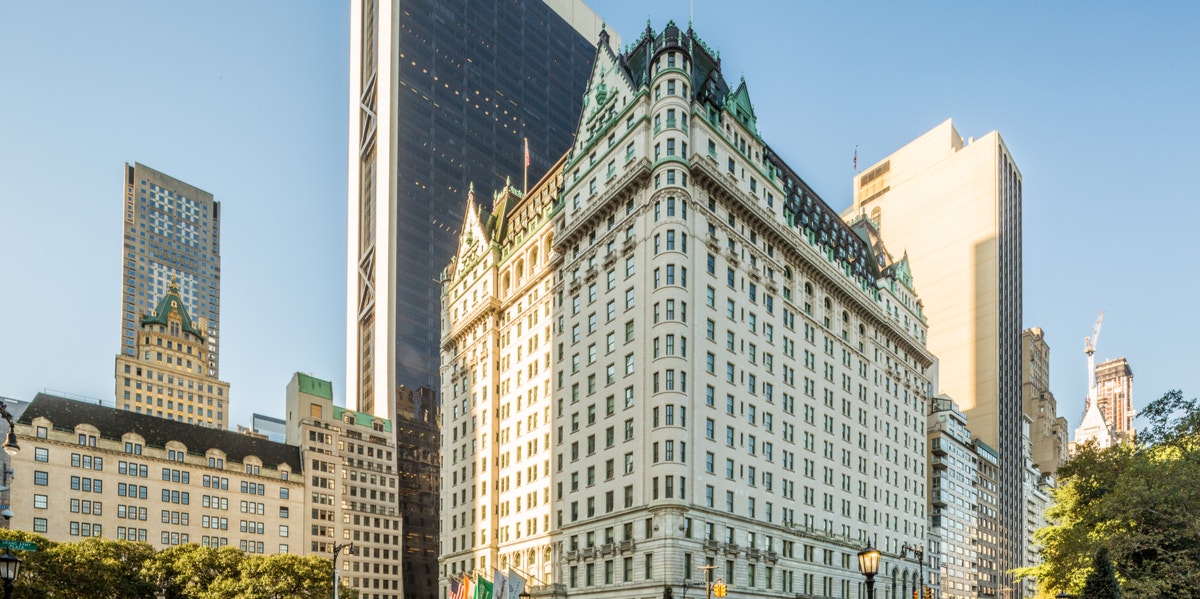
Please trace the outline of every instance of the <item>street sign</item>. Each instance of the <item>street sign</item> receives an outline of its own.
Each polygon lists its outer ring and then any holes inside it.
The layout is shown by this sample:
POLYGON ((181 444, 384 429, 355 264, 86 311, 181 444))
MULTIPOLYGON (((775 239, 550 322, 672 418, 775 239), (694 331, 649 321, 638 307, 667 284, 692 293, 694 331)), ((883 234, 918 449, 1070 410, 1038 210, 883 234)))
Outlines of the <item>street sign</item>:
POLYGON ((0 549, 27 551, 36 551, 37 548, 36 544, 30 542, 10 540, 0 540, 0 549))

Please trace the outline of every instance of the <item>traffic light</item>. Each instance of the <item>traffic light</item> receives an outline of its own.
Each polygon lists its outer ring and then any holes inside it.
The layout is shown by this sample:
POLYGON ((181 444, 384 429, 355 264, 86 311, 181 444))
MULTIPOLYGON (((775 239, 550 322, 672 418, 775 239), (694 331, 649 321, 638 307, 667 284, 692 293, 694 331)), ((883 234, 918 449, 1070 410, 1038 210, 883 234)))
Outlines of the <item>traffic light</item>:
POLYGON ((723 582, 717 581, 713 586, 713 596, 716 597, 722 597, 722 598, 727 596, 727 585, 723 582))
POLYGON ((932 588, 926 588, 925 591, 925 599, 933 599, 933 595, 932 588))
POLYGON ((912 592, 912 599, 921 599, 920 597, 919 590, 915 589, 912 592))

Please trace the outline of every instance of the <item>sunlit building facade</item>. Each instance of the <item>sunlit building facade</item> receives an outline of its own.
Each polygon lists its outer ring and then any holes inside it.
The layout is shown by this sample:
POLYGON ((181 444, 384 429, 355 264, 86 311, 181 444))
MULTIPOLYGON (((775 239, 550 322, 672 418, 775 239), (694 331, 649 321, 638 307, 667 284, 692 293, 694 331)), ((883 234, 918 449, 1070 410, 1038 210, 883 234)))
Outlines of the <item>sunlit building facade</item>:
POLYGON ((619 57, 602 32, 574 144, 559 166, 525 198, 503 190, 488 209, 468 209, 458 252, 443 285, 443 576, 511 567, 529 574, 533 595, 596 597, 658 596, 704 582, 706 565, 739 596, 859 596, 864 590, 855 555, 868 541, 884 552, 882 596, 896 599, 919 584, 916 563, 898 559, 901 545, 924 546, 927 536, 926 425, 932 356, 924 349, 925 319, 905 260, 891 258, 870 219, 846 225, 760 137, 746 84, 729 88, 715 56, 695 34, 670 24, 661 33, 648 29, 619 57), (544 200, 540 185, 555 188, 544 200))
POLYGON ((535 583, 554 578, 551 508, 552 329, 553 269, 551 218, 562 189, 561 161, 526 193, 509 185, 486 201, 469 192, 458 251, 443 275, 441 535, 440 543, 441 587, 438 597, 445 599, 448 579, 478 572, 491 577, 492 568, 513 568, 535 583))
POLYGON ((1029 436, 1030 440, 1029 454, 1036 469, 1046 475, 1053 475, 1068 458, 1069 431, 1066 419, 1057 414, 1057 402, 1049 387, 1050 377, 1050 349, 1041 328, 1035 327, 1024 330, 1022 334, 1022 399, 1024 415, 1030 419, 1029 436))
POLYGON ((1132 440, 1136 433, 1134 425, 1135 412, 1133 408, 1133 371, 1126 358, 1122 357, 1099 363, 1095 368, 1096 394, 1096 402, 1100 411, 1118 439, 1132 440))
POLYGON ((938 556, 941 599, 975 599, 977 595, 978 557, 976 547, 978 489, 977 458, 966 418, 951 398, 943 395, 934 398, 929 418, 930 478, 930 527, 938 545, 933 552, 938 556))
POLYGON ((208 353, 209 348, 202 324, 191 318, 176 281, 171 281, 153 311, 144 314, 139 318, 134 355, 119 353, 115 361, 115 395, 117 407, 125 410, 217 429, 228 429, 229 384, 210 374, 208 353))
POLYGON ((298 448, 247 435, 39 393, 20 417, 16 429, 21 450, 13 459, 12 528, 37 533, 55 541, 72 542, 91 537, 147 542, 157 550, 190 543, 211 547, 234 546, 248 553, 306 553, 305 482, 298 448))
POLYGON ((401 599, 404 595, 401 570, 402 520, 397 509, 398 477, 392 422, 369 414, 346 409, 333 404, 332 383, 303 373, 295 373, 286 388, 287 444, 298 448, 305 467, 306 483, 299 523, 308 526, 306 553, 331 557, 336 544, 348 545, 337 560, 341 582, 357 590, 361 599, 401 599))
POLYGON ((996 568, 1000 573, 997 588, 1015 591, 1009 571, 1021 565, 1024 548, 1023 528, 1022 361, 1022 176, 1003 138, 994 130, 979 138, 963 138, 949 119, 856 175, 853 182, 853 204, 843 213, 848 219, 866 216, 876 220, 888 245, 905 250, 918 281, 930 323, 928 349, 939 358, 937 392, 952 396, 967 417, 973 434, 996 453, 998 464, 996 568))

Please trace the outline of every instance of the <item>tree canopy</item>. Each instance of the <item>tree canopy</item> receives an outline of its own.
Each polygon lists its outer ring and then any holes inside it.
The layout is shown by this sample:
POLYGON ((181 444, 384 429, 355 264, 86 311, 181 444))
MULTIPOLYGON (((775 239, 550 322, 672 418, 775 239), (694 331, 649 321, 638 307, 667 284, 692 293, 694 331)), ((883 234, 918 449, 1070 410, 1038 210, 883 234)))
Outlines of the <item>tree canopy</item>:
POLYGON ((1200 474, 1200 410, 1195 399, 1185 400, 1179 391, 1171 391, 1145 408, 1141 415, 1148 423, 1135 442, 1102 449, 1086 444, 1058 472, 1058 486, 1053 492, 1054 504, 1046 511, 1051 524, 1034 535, 1044 562, 1036 567, 1017 570, 1018 575, 1037 578, 1042 597, 1053 597, 1057 592, 1082 593, 1087 578, 1096 568, 1092 558, 1105 549, 1125 599, 1138 599, 1163 596, 1200 598, 1200 474))
MULTIPOLYGON (((41 599, 69 597, 152 599, 161 591, 170 599, 328 599, 332 597, 332 562, 324 557, 287 554, 249 556, 233 547, 211 548, 191 544, 172 547, 158 552, 145 543, 94 538, 72 543, 57 543, 35 534, 12 530, 0 530, 0 539, 34 542, 39 549, 34 552, 18 552, 23 565, 13 590, 15 599, 41 599)), ((340 595, 342 599, 357 599, 358 592, 341 584, 340 595)))

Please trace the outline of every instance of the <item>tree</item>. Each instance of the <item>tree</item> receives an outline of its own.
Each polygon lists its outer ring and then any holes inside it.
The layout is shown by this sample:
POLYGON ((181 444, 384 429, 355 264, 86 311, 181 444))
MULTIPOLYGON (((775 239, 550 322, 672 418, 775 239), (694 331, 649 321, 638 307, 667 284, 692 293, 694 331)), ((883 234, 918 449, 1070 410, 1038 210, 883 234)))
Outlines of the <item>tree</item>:
POLYGON ((22 562, 18 577, 14 584, 14 599, 45 599, 49 597, 52 589, 50 584, 56 574, 56 570, 50 553, 57 544, 39 535, 18 530, 0 529, 0 539, 6 540, 30 542, 37 546, 37 551, 32 552, 18 551, 13 552, 22 562))
POLYGON ((146 578, 162 589, 168 599, 194 599, 202 597, 208 590, 213 581, 225 578, 237 578, 240 564, 246 558, 241 551, 233 547, 213 548, 192 544, 186 544, 169 548, 158 553, 147 564, 145 570, 146 578))
POLYGON ((332 564, 330 560, 315 556, 300 556, 292 554, 278 554, 276 555, 247 557, 240 565, 236 577, 226 577, 214 581, 207 597, 213 599, 326 599, 332 596, 332 564))
POLYGON ((1102 548, 1096 552, 1091 571, 1085 581, 1082 596, 1088 599, 1121 599, 1121 592, 1108 548, 1102 548))
POLYGON ((54 568, 49 581, 55 597, 76 596, 80 589, 87 589, 89 597, 101 599, 153 598, 155 587, 142 577, 143 566, 155 553, 149 544, 130 541, 90 538, 76 543, 58 543, 47 552, 54 568))
POLYGON ((1058 470, 1059 484, 1053 494, 1055 503, 1046 512, 1052 524, 1036 533, 1043 561, 1041 565, 1016 571, 1017 576, 1035 576, 1045 596, 1060 591, 1077 593, 1083 590, 1093 557, 1103 548, 1109 551, 1112 568, 1121 579, 1124 596, 1128 599, 1168 596, 1200 598, 1200 506, 1200 441, 1200 404, 1195 400, 1184 400, 1176 390, 1151 403, 1142 413, 1149 422, 1136 444, 1122 444, 1103 450, 1087 445, 1058 470))

